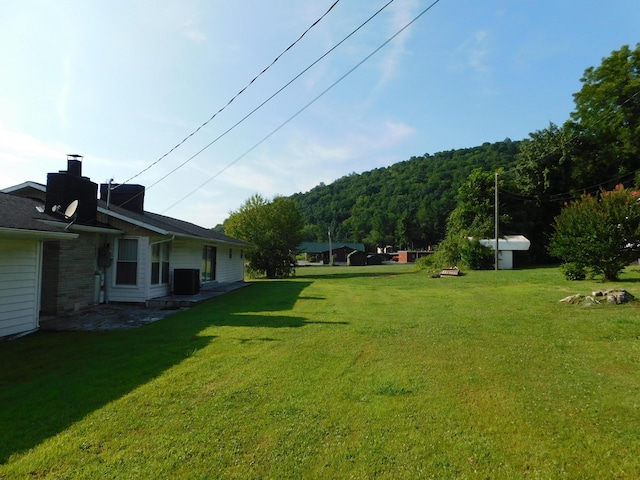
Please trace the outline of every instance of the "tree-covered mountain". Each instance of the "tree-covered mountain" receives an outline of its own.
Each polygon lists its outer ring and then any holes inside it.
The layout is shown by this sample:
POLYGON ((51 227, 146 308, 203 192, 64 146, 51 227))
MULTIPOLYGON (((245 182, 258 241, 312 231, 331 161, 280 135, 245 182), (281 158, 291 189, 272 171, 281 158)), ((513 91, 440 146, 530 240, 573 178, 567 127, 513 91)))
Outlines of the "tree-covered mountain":
POLYGON ((562 127, 551 124, 548 128, 530 134, 530 138, 517 142, 511 140, 417 157, 390 166, 344 177, 328 185, 321 184, 310 191, 291 196, 298 202, 307 223, 304 233, 305 240, 325 240, 329 228, 335 240, 365 243, 369 247, 391 245, 402 248, 418 248, 439 244, 452 252, 447 261, 456 262, 460 257, 459 245, 468 244, 468 236, 492 236, 494 219, 494 173, 500 170, 500 234, 519 233, 529 236, 532 241, 531 257, 537 261, 547 261, 547 246, 552 230, 553 220, 567 203, 583 194, 596 194, 602 189, 612 189, 617 183, 628 187, 640 184, 640 43, 633 49, 625 45, 603 60, 601 66, 588 68, 581 79, 582 87, 574 96, 576 108, 562 127))
POLYGON ((295 194, 290 197, 298 202, 307 223, 304 232, 305 241, 326 241, 329 227, 335 240, 365 243, 370 248, 377 246, 392 245, 402 248, 422 248, 436 244, 444 238, 447 218, 455 207, 458 189, 474 169, 491 171, 514 166, 520 143, 507 139, 501 142, 487 143, 477 147, 453 150, 415 157, 385 168, 380 168, 358 174, 353 173, 327 185, 321 183, 308 192, 295 194))

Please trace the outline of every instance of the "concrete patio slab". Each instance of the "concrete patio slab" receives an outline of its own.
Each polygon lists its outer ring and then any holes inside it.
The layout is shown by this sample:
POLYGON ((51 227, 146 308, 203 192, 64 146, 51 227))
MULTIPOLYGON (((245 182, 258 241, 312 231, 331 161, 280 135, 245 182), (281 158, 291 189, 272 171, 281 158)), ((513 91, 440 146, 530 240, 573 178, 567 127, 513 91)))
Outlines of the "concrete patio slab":
POLYGON ((197 295, 173 295, 150 300, 147 305, 131 304, 101 304, 76 313, 58 316, 43 316, 40 320, 40 330, 51 331, 93 331, 137 328, 156 321, 182 310, 186 309, 210 299, 250 285, 245 282, 235 282, 226 284, 220 284, 202 289, 197 295))

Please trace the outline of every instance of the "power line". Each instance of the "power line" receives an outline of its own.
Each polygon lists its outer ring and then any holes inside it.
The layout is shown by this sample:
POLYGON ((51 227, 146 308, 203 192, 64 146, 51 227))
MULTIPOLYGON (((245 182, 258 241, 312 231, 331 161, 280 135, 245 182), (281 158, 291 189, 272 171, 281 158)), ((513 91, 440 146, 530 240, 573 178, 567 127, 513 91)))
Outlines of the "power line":
MULTIPOLYGON (((500 192, 507 194, 513 198, 517 198, 521 200, 534 200, 547 203, 562 201, 574 200, 577 197, 571 192, 552 193, 540 195, 527 195, 509 191, 501 188, 500 192)), ((640 171, 640 168, 635 170, 587 187, 580 189, 584 192, 591 194, 597 192, 605 185, 626 180, 632 177, 640 171)), ((614 115, 622 107, 640 95, 640 90, 626 98, 621 104, 617 106, 616 110, 610 112, 602 118, 598 119, 596 123, 601 123, 614 115)), ((543 156, 547 156, 558 152, 563 145, 568 145, 582 137, 577 131, 575 134, 566 140, 563 144, 555 147, 550 151, 539 157, 535 160, 540 160, 543 156)), ((502 173, 513 172, 515 168, 502 173)))
MULTIPOLYGON (((437 4, 441 0, 435 0, 415 17, 401 28, 393 35, 363 59, 334 82, 318 95, 258 142, 245 152, 209 178, 186 195, 161 212, 164 213, 177 205, 199 190, 250 153, 289 123, 322 97, 387 45, 402 33, 437 4)), ((209 144, 194 156, 198 155, 212 144, 209 144)))
POLYGON ((153 187, 174 173, 221 139, 245 121, 269 102, 292 84, 308 71, 331 53, 360 30, 391 4, 395 0, 390 0, 345 37, 308 66, 295 76, 283 86, 238 121, 201 149, 169 172, 147 187, 147 190, 153 187))
POLYGON ((128 183, 150 169, 182 145, 207 125, 219 114, 223 111, 260 77, 276 63, 279 59, 299 42, 300 42, 305 35, 323 19, 328 15, 331 10, 338 4, 340 0, 336 0, 322 16, 315 21, 291 44, 280 53, 269 65, 264 68, 229 100, 225 105, 216 112, 207 120, 167 152, 138 173, 122 183, 113 188, 115 190, 120 186, 128 183))

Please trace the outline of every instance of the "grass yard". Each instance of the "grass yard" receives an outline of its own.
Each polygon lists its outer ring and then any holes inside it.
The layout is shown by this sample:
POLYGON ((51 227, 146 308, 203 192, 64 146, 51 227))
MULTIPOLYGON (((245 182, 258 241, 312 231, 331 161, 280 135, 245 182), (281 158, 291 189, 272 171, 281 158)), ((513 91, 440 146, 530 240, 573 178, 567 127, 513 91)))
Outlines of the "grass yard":
POLYGON ((616 284, 564 281, 557 268, 471 273, 459 278, 433 279, 407 265, 372 267, 314 267, 298 269, 298 278, 280 281, 254 281, 253 285, 136 330, 104 332, 43 333, 0 344, 0 478, 515 478, 640 478, 640 304, 581 306, 558 303, 565 296, 613 286, 625 288, 640 298, 640 269, 629 269, 616 284))

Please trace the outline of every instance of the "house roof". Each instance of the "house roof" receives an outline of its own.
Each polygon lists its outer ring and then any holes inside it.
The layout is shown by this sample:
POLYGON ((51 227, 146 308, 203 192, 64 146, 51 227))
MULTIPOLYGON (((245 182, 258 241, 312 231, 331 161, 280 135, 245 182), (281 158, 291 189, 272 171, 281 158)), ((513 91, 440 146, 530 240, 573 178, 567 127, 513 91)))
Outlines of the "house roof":
POLYGON ((4 236, 23 236, 56 239, 72 239, 77 237, 77 234, 66 232, 57 227, 44 223, 47 221, 54 221, 58 219, 38 211, 35 206, 40 206, 42 202, 28 198, 13 195, 5 193, 0 193, 0 233, 4 236))
POLYGON ((8 187, 0 191, 4 193, 23 194, 20 196, 29 196, 28 194, 31 192, 39 192, 43 193, 46 192, 46 185, 31 181, 28 181, 21 184, 13 186, 8 187))
MULTIPOLYGON (((150 212, 139 213, 111 204, 108 209, 106 202, 98 199, 98 212, 162 235, 173 235, 177 237, 205 240, 246 248, 254 248, 250 244, 189 222, 150 212)), ((22 206, 24 213, 29 212, 32 219, 34 214, 39 215, 39 220, 48 222, 49 226, 38 221, 37 226, 52 232, 60 232, 60 218, 38 213, 34 206, 41 205, 42 201, 33 200, 23 197, 32 196, 37 197, 37 194, 46 192, 46 186, 33 181, 28 181, 21 184, 3 189, 1 194, 12 199, 23 199, 32 202, 29 206, 22 206)), ((82 226, 106 231, 112 230, 116 233, 122 233, 108 225, 95 221, 90 224, 82 225, 73 225, 72 230, 82 230, 82 226)), ((26 222, 24 215, 18 215, 12 223, 26 222)), ((4 226, 0 218, 0 229, 4 226)), ((7 211, 12 207, 6 206, 7 211)), ((0 216, 2 211, 0 206, 0 216)))
MULTIPOLYGON (((329 251, 329 242, 302 242, 298 247, 298 251, 301 253, 321 253, 329 251)), ((345 247, 355 250, 365 251, 364 244, 360 243, 332 242, 331 249, 334 250, 339 249, 345 247)))
MULTIPOLYGON (((530 247, 530 242, 525 236, 521 235, 506 235, 498 239, 498 250, 527 251, 530 247)), ((483 239, 479 240, 480 244, 495 249, 495 239, 483 239)))
POLYGON ((107 210, 107 203, 99 199, 98 204, 98 211, 104 214, 163 235, 173 235, 180 237, 212 241, 247 248, 252 248, 251 244, 242 241, 194 224, 189 222, 150 212, 138 213, 111 204, 107 210))

